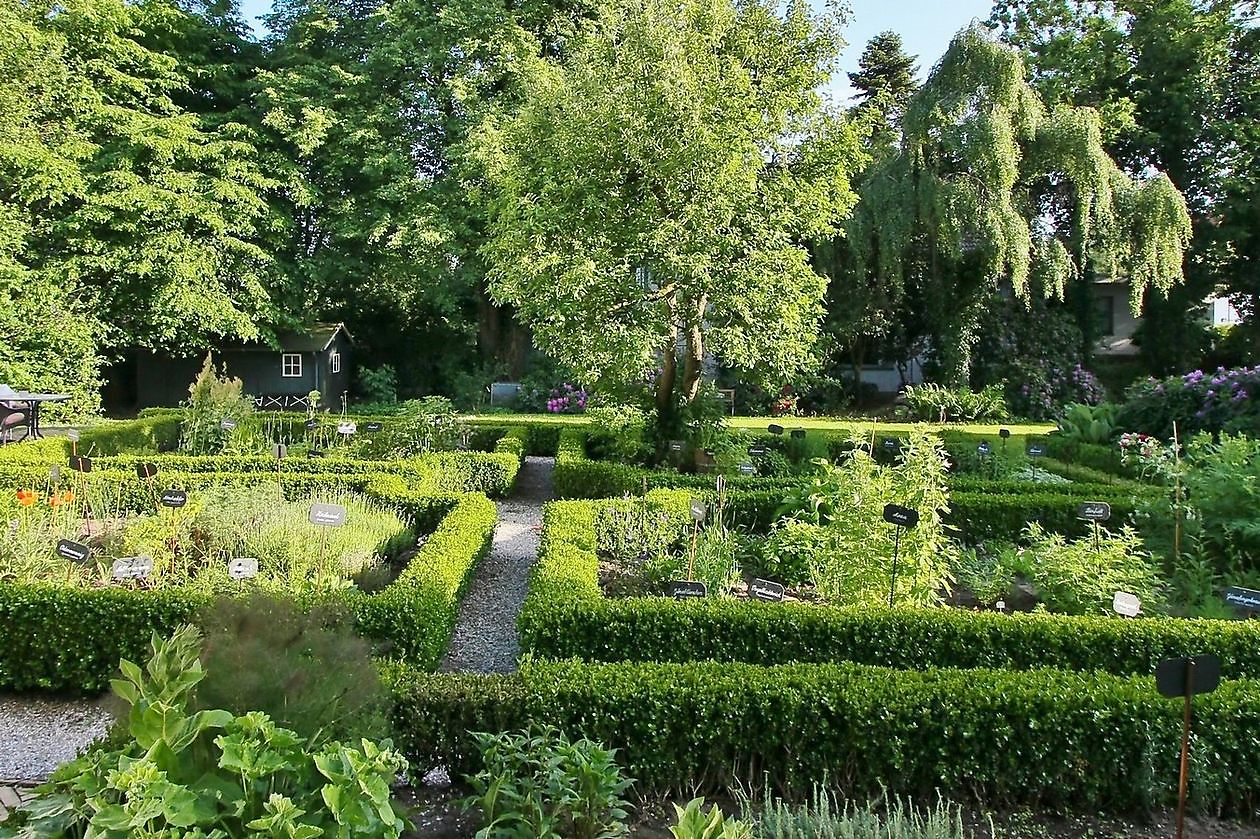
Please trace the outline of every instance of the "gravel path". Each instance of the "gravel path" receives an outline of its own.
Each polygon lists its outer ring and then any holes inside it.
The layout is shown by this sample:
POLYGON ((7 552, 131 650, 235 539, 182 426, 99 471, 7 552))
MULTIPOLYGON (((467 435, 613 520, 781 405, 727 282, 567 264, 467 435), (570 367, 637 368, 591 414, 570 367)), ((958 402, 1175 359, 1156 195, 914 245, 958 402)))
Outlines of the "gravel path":
POLYGON ((499 520, 495 530, 491 552, 478 566, 461 605, 453 637, 442 670, 498 673, 515 671, 519 650, 516 621, 528 589, 529 573, 537 557, 542 521, 542 505, 552 497, 551 475, 554 464, 553 458, 527 457, 519 473, 513 495, 498 504, 499 520))
POLYGON ((113 719, 98 700, 82 700, 0 695, 0 781, 19 782, 42 781, 60 764, 76 757, 82 749, 106 732, 113 719))

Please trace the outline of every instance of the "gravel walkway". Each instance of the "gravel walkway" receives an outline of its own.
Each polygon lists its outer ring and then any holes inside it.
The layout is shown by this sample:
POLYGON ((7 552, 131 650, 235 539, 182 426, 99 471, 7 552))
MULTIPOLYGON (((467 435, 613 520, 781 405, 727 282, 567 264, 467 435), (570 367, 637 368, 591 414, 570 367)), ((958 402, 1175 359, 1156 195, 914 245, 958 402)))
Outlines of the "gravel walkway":
POLYGON ((58 765, 76 757, 81 750, 106 732, 113 719, 98 700, 82 700, 0 695, 0 782, 26 782, 43 781, 58 765))
POLYGON ((542 524, 542 505, 553 497, 551 480, 554 458, 527 457, 518 475, 513 495, 498 504, 499 520, 495 530, 491 552, 478 566, 461 605, 453 637, 442 670, 494 673, 515 671, 519 648, 516 621, 528 590, 529 574, 537 556, 542 524))

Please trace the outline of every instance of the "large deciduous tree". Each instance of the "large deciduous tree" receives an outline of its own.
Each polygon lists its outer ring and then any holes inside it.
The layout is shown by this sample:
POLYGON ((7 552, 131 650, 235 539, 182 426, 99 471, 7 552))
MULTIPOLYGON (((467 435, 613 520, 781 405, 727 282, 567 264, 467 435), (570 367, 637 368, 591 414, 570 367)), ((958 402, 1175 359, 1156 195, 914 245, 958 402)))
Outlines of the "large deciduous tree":
POLYGON ((980 311, 1008 287, 1020 298, 1036 293, 1059 297, 1091 261, 1127 275, 1132 283, 1132 305, 1137 311, 1148 287, 1163 295, 1183 279, 1183 253, 1190 237, 1190 222, 1184 199, 1164 174, 1135 179, 1121 171, 1103 148, 1097 111, 1063 106, 1047 110, 1027 81, 1021 56, 975 27, 959 33, 925 84, 910 101, 904 117, 899 152, 863 180, 860 205, 848 230, 856 273, 871 273, 883 286, 914 297, 925 313, 942 380, 965 384, 980 311))
POLYGON ((808 362, 818 324, 825 281, 811 269, 803 240, 835 225, 854 203, 848 177, 862 157, 852 129, 822 111, 818 89, 830 72, 839 44, 836 19, 812 17, 803 2, 793 3, 781 17, 767 0, 631 0, 603 5, 575 34, 559 60, 533 56, 522 71, 522 106, 487 118, 474 142, 494 210, 485 247, 495 298, 518 307, 542 348, 587 380, 632 378, 660 365, 655 404, 663 417, 698 394, 704 359, 710 353, 731 366, 785 376, 808 362))

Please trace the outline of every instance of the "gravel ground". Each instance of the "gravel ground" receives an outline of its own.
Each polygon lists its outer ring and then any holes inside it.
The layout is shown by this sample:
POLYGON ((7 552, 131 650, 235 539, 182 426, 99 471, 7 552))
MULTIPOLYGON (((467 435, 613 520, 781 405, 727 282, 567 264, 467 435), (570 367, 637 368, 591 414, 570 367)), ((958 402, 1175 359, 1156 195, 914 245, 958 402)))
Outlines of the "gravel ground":
POLYGON ((106 732, 113 719, 97 700, 62 699, 27 696, 20 697, 0 695, 0 781, 21 782, 42 781, 60 764, 76 757, 81 750, 106 732))
POLYGON ((542 521, 542 505, 552 497, 551 475, 554 464, 553 458, 527 457, 518 476, 513 495, 498 504, 499 520, 495 530, 491 552, 478 566, 462 603, 451 644, 441 670, 494 673, 515 671, 519 648, 516 621, 528 590, 529 572, 537 557, 542 521))

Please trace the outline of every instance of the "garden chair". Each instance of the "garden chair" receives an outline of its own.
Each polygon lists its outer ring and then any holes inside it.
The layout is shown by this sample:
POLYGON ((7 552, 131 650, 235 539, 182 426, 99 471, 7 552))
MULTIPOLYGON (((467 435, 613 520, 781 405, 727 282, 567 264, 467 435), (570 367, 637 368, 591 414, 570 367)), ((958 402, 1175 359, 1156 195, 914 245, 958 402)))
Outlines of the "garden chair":
POLYGON ((11 388, 4 384, 0 384, 0 444, 14 442, 13 434, 18 427, 28 428, 28 419, 25 407, 3 401, 4 395, 16 393, 11 388))

